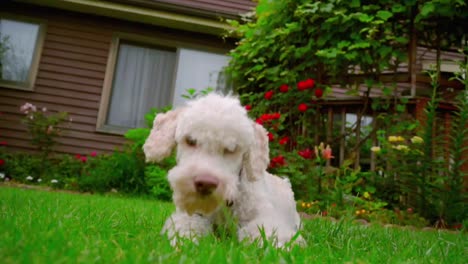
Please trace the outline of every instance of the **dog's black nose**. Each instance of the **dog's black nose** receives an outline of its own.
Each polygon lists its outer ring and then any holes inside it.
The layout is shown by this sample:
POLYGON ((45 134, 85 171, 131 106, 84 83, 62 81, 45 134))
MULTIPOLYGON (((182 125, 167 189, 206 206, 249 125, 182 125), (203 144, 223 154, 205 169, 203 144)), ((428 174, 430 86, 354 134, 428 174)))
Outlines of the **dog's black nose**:
POLYGON ((203 195, 208 195, 212 193, 217 187, 219 183, 219 180, 215 177, 208 175, 199 175, 201 176, 196 176, 194 179, 194 183, 196 191, 200 194, 203 195))

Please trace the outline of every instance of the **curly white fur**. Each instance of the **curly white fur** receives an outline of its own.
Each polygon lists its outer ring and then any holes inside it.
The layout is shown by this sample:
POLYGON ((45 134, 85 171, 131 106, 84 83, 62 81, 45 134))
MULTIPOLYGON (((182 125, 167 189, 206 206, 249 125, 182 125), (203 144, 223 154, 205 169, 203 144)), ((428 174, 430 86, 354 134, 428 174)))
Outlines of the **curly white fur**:
MULTIPOLYGON (((300 219, 296 209, 294 198, 290 183, 286 180, 270 174, 266 171, 269 161, 269 154, 267 133, 265 129, 248 118, 246 111, 237 98, 215 94, 211 94, 190 102, 184 107, 156 116, 151 134, 143 146, 147 161, 159 161, 171 154, 173 148, 177 145, 177 165, 168 172, 168 179, 173 191, 173 200, 176 206, 176 211, 166 222, 163 229, 175 246, 178 237, 187 237, 195 240, 199 236, 205 235, 212 231, 212 224, 223 225, 223 217, 220 217, 222 208, 227 208, 238 221, 238 240, 248 239, 252 241, 261 237, 261 230, 279 247, 290 241, 298 232, 300 225, 300 219), (219 183, 209 195, 201 195, 194 183, 194 179, 201 176, 216 179, 219 183)), ((304 242, 301 236, 297 236, 294 242, 302 244, 304 242)))

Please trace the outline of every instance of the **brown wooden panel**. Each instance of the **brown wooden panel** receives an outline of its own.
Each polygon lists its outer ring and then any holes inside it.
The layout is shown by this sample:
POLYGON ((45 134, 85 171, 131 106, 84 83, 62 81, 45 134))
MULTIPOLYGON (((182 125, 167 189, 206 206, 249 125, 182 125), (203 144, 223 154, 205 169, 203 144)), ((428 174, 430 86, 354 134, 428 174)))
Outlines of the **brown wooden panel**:
POLYGON ((40 67, 38 74, 38 78, 42 78, 56 80, 64 81, 79 84, 90 85, 95 86, 102 87, 103 83, 103 80, 99 79, 95 79, 79 77, 75 76, 66 75, 54 72, 47 71, 43 70, 40 67))
POLYGON ((42 94, 53 95, 62 97, 66 98, 70 98, 83 100, 95 102, 99 102, 100 100, 100 96, 95 95, 97 94, 92 94, 80 92, 73 91, 61 89, 45 87, 43 86, 36 86, 36 90, 42 94))
POLYGON ((63 138, 59 138, 58 137, 57 142, 61 144, 55 148, 59 150, 61 146, 67 146, 74 147, 82 149, 86 149, 89 151, 79 151, 79 153, 89 153, 94 150, 100 149, 101 150, 109 150, 111 151, 115 149, 116 145, 121 145, 125 142, 124 140, 121 142, 117 144, 113 144, 99 141, 95 141, 87 139, 86 140, 80 139, 75 139, 67 138, 61 137, 63 138))
POLYGON ((47 41, 50 42, 67 44, 71 45, 84 47, 91 48, 98 50, 100 50, 107 51, 109 47, 110 43, 111 42, 100 42, 93 40, 81 39, 77 37, 70 35, 65 36, 63 35, 58 35, 51 33, 53 32, 48 32, 47 37, 47 41))
MULTIPOLYGON (((256 3, 252 1, 248 0, 222 0, 224 1, 216 0, 160 0, 142 1, 134 0, 131 2, 146 6, 150 6, 161 7, 170 10, 186 13, 197 13, 212 17, 222 16, 224 17, 235 18, 242 14, 252 11, 256 5, 256 3)), ((119 0, 128 4, 129 1, 119 0)))
POLYGON ((94 56, 83 54, 68 52, 57 50, 52 49, 48 48, 50 49, 44 49, 42 53, 43 56, 49 56, 63 58, 69 60, 74 60, 86 62, 91 63, 103 64, 104 66, 107 62, 107 58, 105 57, 94 56))
MULTIPOLYGON (((90 32, 89 28, 86 32, 81 26, 81 31, 79 25, 74 26, 67 23, 61 25, 50 22, 47 29, 49 33, 56 35, 69 36, 73 36, 76 38, 93 41, 105 43, 110 43, 112 34, 112 32, 107 32, 103 30, 95 30, 94 32, 90 32)), ((98 25, 95 27, 99 29, 98 25)))
POLYGON ((37 93, 39 92, 33 93, 24 93, 20 94, 13 90, 3 91, 1 95, 8 96, 18 98, 22 98, 26 101, 27 100, 42 102, 56 103, 58 102, 63 105, 76 106, 85 108, 98 109, 99 103, 95 101, 88 101, 76 99, 60 97, 58 96, 54 96, 43 94, 37 93))
POLYGON ((50 111, 61 111, 68 112, 75 122, 80 122, 87 123, 96 124, 97 118, 97 111, 88 109, 64 105, 59 105, 52 103, 47 103, 34 101, 29 98, 26 100, 17 98, 2 96, 0 99, 0 112, 13 113, 20 113, 19 107, 26 102, 32 103, 40 107, 46 107, 50 111))
MULTIPOLYGON (((61 136, 57 137, 63 142, 70 141, 83 140, 84 138, 88 141, 94 141, 103 143, 116 144, 122 144, 125 140, 124 138, 119 136, 94 133, 76 131, 71 129, 68 125, 64 125, 66 126, 61 127, 62 131, 61 136)), ((9 121, 5 121, 0 123, 0 130, 3 136, 11 138, 22 139, 27 141, 31 140, 29 134, 25 125, 19 122, 9 121)))
POLYGON ((41 63, 40 68, 40 70, 52 72, 60 73, 72 76, 76 76, 102 80, 104 79, 104 73, 102 72, 98 72, 84 69, 80 69, 75 67, 66 67, 55 65, 45 63, 41 63))
POLYGON ((104 74, 106 70, 106 65, 102 64, 90 63, 78 61, 64 59, 59 57, 45 56, 44 55, 41 59, 41 63, 44 64, 57 65, 75 68, 84 69, 92 71, 97 72, 104 74))
POLYGON ((85 85, 74 83, 72 83, 65 81, 49 79, 39 78, 37 79, 36 80, 36 87, 40 87, 44 86, 56 88, 61 89, 76 91, 87 93, 91 93, 100 96, 102 91, 102 87, 99 86, 85 85))
POLYGON ((86 141, 91 141, 104 142, 118 144, 122 143, 126 140, 123 137, 119 136, 106 134, 92 133, 82 132, 73 130, 65 129, 64 128, 63 138, 66 139, 81 140, 86 139, 86 141))
POLYGON ((107 50, 103 50, 78 46, 55 42, 50 41, 46 41, 44 47, 44 49, 50 49, 59 50, 63 51, 89 55, 102 57, 106 58, 108 53, 108 51, 107 50))

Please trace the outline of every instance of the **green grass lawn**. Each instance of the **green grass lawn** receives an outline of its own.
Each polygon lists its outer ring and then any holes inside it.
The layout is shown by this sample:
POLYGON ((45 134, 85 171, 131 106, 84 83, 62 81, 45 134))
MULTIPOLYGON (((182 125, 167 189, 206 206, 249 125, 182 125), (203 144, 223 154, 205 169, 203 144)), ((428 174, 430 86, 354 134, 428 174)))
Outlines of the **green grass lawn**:
POLYGON ((176 250, 172 248, 166 238, 159 234, 164 221, 174 208, 171 204, 152 200, 108 196, 86 195, 18 189, 14 188, 0 187, 0 263, 380 263, 467 263, 467 233, 454 233, 443 231, 420 231, 397 228, 386 228, 378 226, 365 226, 354 224, 350 221, 333 222, 322 219, 304 221, 303 235, 309 243, 305 248, 294 248, 290 251, 280 250, 268 246, 260 247, 237 242, 234 237, 217 238, 213 236, 202 239, 198 246, 188 241, 176 250))

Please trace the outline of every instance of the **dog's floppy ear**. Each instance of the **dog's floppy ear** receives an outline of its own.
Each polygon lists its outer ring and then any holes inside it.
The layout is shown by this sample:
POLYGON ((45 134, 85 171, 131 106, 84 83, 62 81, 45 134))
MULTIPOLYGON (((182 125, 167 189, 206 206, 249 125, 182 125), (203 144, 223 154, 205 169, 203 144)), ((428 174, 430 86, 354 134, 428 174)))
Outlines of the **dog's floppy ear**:
POLYGON ((255 141, 251 146, 246 154, 244 158, 244 166, 245 172, 249 181, 254 181, 260 179, 265 172, 269 163, 269 149, 267 133, 266 129, 262 126, 258 124, 253 122, 255 141))
POLYGON ((147 162, 158 162, 171 155, 172 151, 176 144, 175 139, 175 132, 177 124, 177 119, 179 115, 184 109, 181 108, 163 113, 157 114, 153 123, 153 127, 148 138, 143 146, 143 150, 145 154, 147 162))

